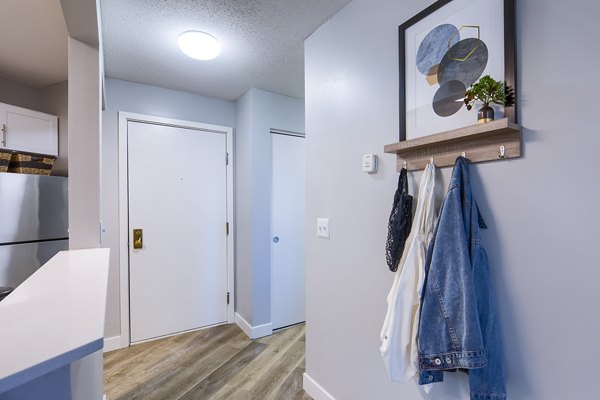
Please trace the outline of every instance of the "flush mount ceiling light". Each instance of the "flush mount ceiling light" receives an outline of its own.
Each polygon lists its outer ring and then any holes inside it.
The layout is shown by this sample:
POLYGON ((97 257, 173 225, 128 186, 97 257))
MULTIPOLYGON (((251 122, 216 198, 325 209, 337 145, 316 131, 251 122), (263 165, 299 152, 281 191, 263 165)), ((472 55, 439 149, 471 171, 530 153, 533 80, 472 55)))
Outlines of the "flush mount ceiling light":
POLYGON ((219 54, 221 50, 221 46, 218 40, 213 36, 207 33, 199 31, 186 31, 179 35, 178 40, 178 44, 181 50, 187 55, 192 58, 200 60, 210 60, 216 58, 219 54))

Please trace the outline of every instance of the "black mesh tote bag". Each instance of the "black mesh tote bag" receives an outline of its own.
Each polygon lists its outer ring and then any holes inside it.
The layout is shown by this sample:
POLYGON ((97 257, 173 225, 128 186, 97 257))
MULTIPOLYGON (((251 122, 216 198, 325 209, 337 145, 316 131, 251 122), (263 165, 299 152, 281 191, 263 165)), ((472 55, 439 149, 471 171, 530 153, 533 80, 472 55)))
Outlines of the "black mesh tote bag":
POLYGON ((408 194, 407 170, 403 168, 400 173, 397 189, 394 196, 393 205, 388 224, 388 231, 386 247, 386 260, 389 268, 392 272, 396 271, 404 249, 406 241, 410 233, 412 222, 412 206, 413 196, 408 194))

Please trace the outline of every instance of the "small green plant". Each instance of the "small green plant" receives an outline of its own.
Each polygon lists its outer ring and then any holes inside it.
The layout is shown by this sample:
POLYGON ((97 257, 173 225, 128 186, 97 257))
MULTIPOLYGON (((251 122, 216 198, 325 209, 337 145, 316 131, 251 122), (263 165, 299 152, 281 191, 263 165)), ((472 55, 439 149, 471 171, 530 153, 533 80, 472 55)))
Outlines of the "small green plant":
POLYGON ((479 79, 479 81, 473 84, 465 93, 464 102, 466 106, 467 110, 471 110, 475 102, 479 101, 483 103, 485 107, 489 107, 490 103, 494 103, 508 107, 513 106, 515 101, 514 90, 511 86, 503 84, 503 81, 497 81, 487 75, 479 79))

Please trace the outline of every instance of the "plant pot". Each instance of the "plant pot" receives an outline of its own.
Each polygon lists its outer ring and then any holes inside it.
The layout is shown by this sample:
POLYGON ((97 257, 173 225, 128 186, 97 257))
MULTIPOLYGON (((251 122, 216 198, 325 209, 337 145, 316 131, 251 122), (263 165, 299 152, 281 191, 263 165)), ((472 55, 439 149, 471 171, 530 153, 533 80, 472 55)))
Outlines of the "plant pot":
POLYGON ((494 120, 494 110, 492 107, 488 106, 483 106, 478 112, 478 123, 483 123, 490 122, 494 120))

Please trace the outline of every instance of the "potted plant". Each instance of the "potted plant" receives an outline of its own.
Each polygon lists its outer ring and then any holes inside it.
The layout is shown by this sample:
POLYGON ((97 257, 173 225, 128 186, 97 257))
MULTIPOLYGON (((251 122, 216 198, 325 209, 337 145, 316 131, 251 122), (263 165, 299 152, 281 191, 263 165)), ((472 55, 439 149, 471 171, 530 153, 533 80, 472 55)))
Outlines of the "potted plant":
POLYGON ((468 110, 472 110, 473 104, 477 101, 483 103, 483 107, 478 112, 478 122, 482 123, 494 120, 494 111, 490 104, 493 103, 509 107, 514 105, 515 99, 513 88, 505 84, 501 81, 496 81, 488 75, 481 78, 468 89, 465 93, 464 102, 468 110))

